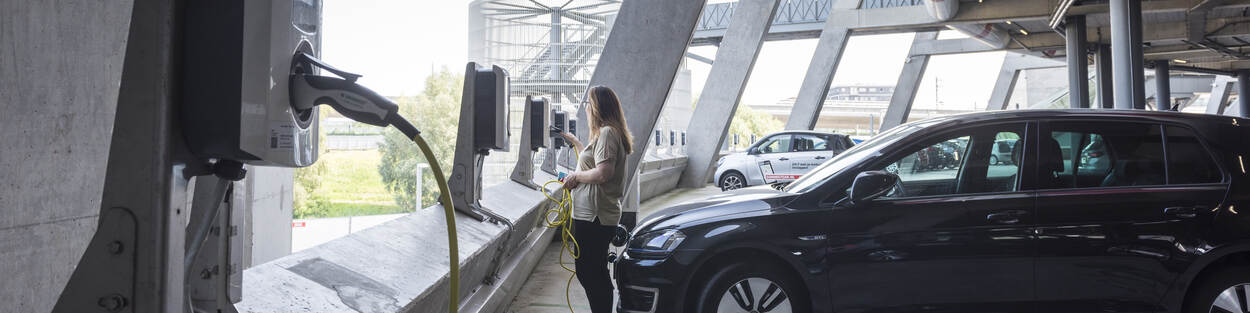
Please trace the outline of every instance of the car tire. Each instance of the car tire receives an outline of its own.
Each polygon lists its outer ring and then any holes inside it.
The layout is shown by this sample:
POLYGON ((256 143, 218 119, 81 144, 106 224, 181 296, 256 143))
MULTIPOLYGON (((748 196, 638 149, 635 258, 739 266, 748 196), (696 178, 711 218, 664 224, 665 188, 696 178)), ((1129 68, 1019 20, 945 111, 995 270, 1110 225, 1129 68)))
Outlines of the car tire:
POLYGON ((1250 290, 1250 267, 1244 266, 1220 268, 1204 277, 1204 279, 1191 286, 1184 312, 1191 313, 1225 312, 1220 310, 1230 306, 1239 307, 1231 310, 1224 310, 1240 313, 1250 309, 1244 307, 1250 290))
POLYGON ((998 165, 999 163, 998 157, 995 155, 991 155, 990 157, 989 164, 992 165, 998 165))
POLYGON ((697 306, 693 312, 701 313, 742 312, 777 313, 810 312, 808 296, 801 287, 799 280, 770 264, 733 263, 718 270, 707 279, 705 284, 698 291, 697 306))
POLYGON ((721 187, 722 191, 726 191, 748 187, 744 176, 737 172, 728 172, 723 174, 718 185, 721 187))

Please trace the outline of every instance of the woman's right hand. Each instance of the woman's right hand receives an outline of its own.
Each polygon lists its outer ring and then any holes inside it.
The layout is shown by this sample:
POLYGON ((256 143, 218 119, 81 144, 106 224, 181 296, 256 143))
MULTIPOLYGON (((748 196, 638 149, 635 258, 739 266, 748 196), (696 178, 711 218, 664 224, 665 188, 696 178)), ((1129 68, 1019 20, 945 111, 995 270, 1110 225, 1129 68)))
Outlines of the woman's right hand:
POLYGON ((575 147, 580 147, 581 145, 580 141, 577 138, 577 137, 568 132, 564 132, 560 135, 562 135, 564 139, 570 143, 575 147))

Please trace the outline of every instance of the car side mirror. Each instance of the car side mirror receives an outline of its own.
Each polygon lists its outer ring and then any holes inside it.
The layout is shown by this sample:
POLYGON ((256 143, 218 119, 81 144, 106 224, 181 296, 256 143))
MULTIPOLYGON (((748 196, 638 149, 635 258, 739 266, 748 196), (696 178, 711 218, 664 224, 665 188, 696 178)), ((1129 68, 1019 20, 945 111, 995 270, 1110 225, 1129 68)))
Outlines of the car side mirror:
POLYGON ((895 174, 885 171, 866 171, 858 174, 853 182, 848 199, 852 205, 856 203, 873 200, 886 194, 897 184, 899 177, 895 174))
POLYGON ((750 155, 752 155, 759 154, 759 150, 758 147, 752 147, 748 149, 747 153, 750 155))

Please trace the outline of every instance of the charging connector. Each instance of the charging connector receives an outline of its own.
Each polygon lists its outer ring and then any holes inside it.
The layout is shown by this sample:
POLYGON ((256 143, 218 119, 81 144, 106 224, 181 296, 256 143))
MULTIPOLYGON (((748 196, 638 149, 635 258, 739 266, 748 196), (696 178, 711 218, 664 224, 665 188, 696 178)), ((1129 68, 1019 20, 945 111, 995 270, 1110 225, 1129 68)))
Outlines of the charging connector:
POLYGON ((420 135, 420 131, 398 113, 398 104, 355 82, 361 75, 346 72, 333 67, 305 53, 300 52, 293 58, 293 62, 301 62, 292 66, 318 67, 341 77, 331 77, 299 72, 293 72, 290 77, 291 106, 297 110, 310 110, 319 105, 328 105, 346 117, 362 123, 383 127, 393 126, 416 143, 429 163, 440 191, 440 202, 444 209, 446 216, 449 249, 450 283, 449 313, 457 313, 459 301, 459 261, 458 244, 456 236, 455 210, 446 179, 441 168, 430 147, 420 135))

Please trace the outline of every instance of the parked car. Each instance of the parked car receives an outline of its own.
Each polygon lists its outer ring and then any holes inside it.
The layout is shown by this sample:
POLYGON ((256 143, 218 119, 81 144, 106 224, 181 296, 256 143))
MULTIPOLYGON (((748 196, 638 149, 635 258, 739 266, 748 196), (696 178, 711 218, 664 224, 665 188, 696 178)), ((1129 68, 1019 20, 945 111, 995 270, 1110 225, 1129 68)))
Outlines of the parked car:
POLYGON ((966 114, 914 122, 893 128, 837 156, 782 190, 751 188, 656 211, 639 223, 615 269, 622 312, 1245 312, 1250 276, 1250 213, 1250 185, 1244 159, 1250 152, 1250 119, 1170 112, 1091 110, 1029 110, 966 114), (967 142, 957 149, 960 161, 956 169, 911 172, 908 163, 934 148, 947 149, 951 140, 967 142), (1007 164, 990 164, 997 138, 1018 137, 1007 164), (1106 168, 1081 168, 1082 156, 1101 150, 1106 168))
POLYGON ((820 164, 854 145, 848 136, 839 134, 805 131, 788 131, 769 135, 754 143, 744 152, 727 155, 718 160, 714 180, 722 190, 730 190, 765 184, 783 184, 793 181, 820 164))
POLYGON ((992 155, 990 157, 990 164, 1012 164, 1012 151, 1018 139, 997 139, 992 147, 993 151, 992 155))

